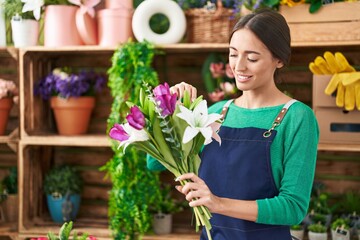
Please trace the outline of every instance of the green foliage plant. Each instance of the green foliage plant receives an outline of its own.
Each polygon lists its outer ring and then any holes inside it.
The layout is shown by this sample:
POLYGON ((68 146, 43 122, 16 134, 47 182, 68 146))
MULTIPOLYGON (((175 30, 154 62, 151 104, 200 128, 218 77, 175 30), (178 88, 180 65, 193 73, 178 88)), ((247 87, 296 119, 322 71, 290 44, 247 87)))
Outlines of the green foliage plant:
POLYGON ((291 225, 290 228, 292 230, 298 231, 299 230, 303 230, 303 226, 299 224, 295 224, 297 225, 291 225))
POLYGON ((83 180, 77 171, 75 167, 67 165, 63 165, 61 166, 57 166, 53 168, 45 175, 44 186, 44 190, 45 194, 60 194, 64 197, 67 193, 72 194, 80 194, 82 190, 83 186, 83 180))
MULTIPOLYGON (((109 197, 109 216, 110 226, 114 239, 118 240, 123 239, 137 239, 146 233, 151 228, 152 218, 149 207, 155 204, 159 197, 157 192, 160 185, 158 173, 149 171, 146 166, 146 155, 130 147, 124 152, 118 149, 118 143, 114 140, 111 147, 114 152, 113 157, 101 169, 107 171, 107 176, 111 179, 112 187, 109 197)), ((107 123, 107 133, 115 123, 123 122, 125 115, 129 110, 126 101, 130 101, 134 103, 138 103, 140 90, 144 81, 150 86, 155 86, 159 84, 157 72, 152 68, 152 63, 155 52, 154 45, 146 41, 142 42, 134 42, 130 39, 117 49, 112 56, 112 65, 108 71, 109 78, 108 83, 113 99, 111 110, 107 123)))
POLYGON ((68 239, 77 240, 85 240, 89 237, 88 233, 83 233, 80 235, 78 235, 76 231, 73 231, 73 235, 71 238, 71 233, 73 226, 73 222, 71 221, 69 222, 65 222, 60 229, 58 235, 50 231, 48 232, 47 237, 50 240, 70 240, 68 239))
POLYGON ((319 222, 319 223, 312 224, 308 226, 308 230, 315 233, 323 233, 327 232, 327 230, 326 226, 319 222))
POLYGON ((48 5, 73 5, 67 0, 44 0, 44 4, 45 6, 48 5))
POLYGON ((338 227, 341 228, 348 230, 350 229, 349 221, 348 219, 340 218, 336 218, 338 219, 334 219, 336 220, 332 222, 331 227, 332 230, 336 230, 338 227))
POLYGON ((10 169, 10 173, 3 179, 2 184, 4 188, 5 193, 8 194, 17 194, 18 192, 18 182, 17 167, 11 167, 10 169))
POLYGON ((24 4, 21 0, 6 0, 2 3, 4 10, 6 19, 12 19, 12 17, 17 16, 15 15, 21 16, 22 19, 35 19, 32 11, 30 11, 23 13, 22 11, 24 4))

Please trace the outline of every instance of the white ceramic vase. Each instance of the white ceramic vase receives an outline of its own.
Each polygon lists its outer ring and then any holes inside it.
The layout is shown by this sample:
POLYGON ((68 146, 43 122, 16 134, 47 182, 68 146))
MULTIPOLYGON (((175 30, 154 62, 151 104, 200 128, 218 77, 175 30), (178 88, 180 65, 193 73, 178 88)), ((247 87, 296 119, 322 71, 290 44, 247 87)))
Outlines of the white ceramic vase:
POLYGON ((156 214, 154 214, 153 221, 153 229, 154 233, 159 235, 166 234, 170 234, 172 230, 172 214, 168 214, 158 213, 156 214))
POLYGON ((291 236, 295 237, 300 240, 303 240, 304 236, 304 231, 303 229, 301 230, 290 230, 291 236))
POLYGON ((308 234, 309 240, 327 240, 327 233, 317 233, 309 231, 308 234))
POLYGON ((39 29, 39 24, 40 23, 35 20, 27 19, 22 19, 14 16, 11 22, 12 35, 14 46, 18 48, 23 47, 32 46, 36 46, 38 41, 39 29))
POLYGON ((0 0, 0 47, 5 47, 6 45, 6 28, 4 14, 4 10, 1 6, 1 5, 3 2, 3 0, 0 0))

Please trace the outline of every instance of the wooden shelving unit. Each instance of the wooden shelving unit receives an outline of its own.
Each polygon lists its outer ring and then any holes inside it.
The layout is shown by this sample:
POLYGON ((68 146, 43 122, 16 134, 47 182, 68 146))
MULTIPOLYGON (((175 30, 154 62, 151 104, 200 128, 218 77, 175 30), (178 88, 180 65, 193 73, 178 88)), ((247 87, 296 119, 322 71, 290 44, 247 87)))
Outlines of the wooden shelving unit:
MULTIPOLYGON (((96 178, 95 183, 89 183, 84 209, 80 214, 77 231, 86 231, 100 239, 107 239, 111 238, 107 220, 106 192, 110 189, 111 183, 103 181, 104 174, 93 169, 104 164, 112 154, 110 147, 110 139, 104 134, 106 127, 106 120, 112 100, 108 91, 97 97, 97 105, 90 124, 89 134, 81 136, 62 136, 58 135, 48 103, 33 95, 33 84, 55 67, 71 66, 76 67, 95 67, 105 69, 110 68, 112 54, 116 48, 107 48, 96 46, 80 46, 57 48, 50 48, 39 46, 21 49, 0 49, 15 57, 19 63, 19 84, 20 88, 19 123, 18 129, 11 129, 9 136, 0 136, 0 144, 6 144, 12 147, 17 152, 19 175, 19 194, 20 200, 18 229, 14 232, 0 228, 0 235, 15 236, 21 239, 43 236, 50 230, 57 231, 59 226, 50 221, 42 195, 41 185, 43 176, 52 163, 61 161, 79 164, 85 168, 90 166, 91 170, 83 173, 96 178), (94 202, 101 202, 97 206, 94 202)), ((199 71, 204 60, 210 52, 218 52, 226 55, 228 51, 228 44, 183 44, 160 45, 156 48, 165 53, 155 57, 154 66, 158 72, 160 80, 172 84, 183 81, 188 81, 199 87, 199 94, 206 94, 201 87, 203 83, 199 71)), ((360 41, 349 41, 341 45, 337 42, 299 42, 293 45, 293 55, 292 66, 281 75, 281 84, 292 91, 295 97, 301 101, 311 104, 311 87, 312 79, 311 74, 307 69, 307 64, 327 49, 331 51, 341 51, 348 57, 354 60, 356 65, 360 65, 360 41)), ((198 239, 198 235, 190 224, 190 218, 185 222, 175 223, 174 234, 161 236, 144 236, 144 240, 181 239, 198 239)), ((360 150, 360 145, 326 144, 319 144, 319 151, 332 152, 348 152, 358 154, 360 150)))

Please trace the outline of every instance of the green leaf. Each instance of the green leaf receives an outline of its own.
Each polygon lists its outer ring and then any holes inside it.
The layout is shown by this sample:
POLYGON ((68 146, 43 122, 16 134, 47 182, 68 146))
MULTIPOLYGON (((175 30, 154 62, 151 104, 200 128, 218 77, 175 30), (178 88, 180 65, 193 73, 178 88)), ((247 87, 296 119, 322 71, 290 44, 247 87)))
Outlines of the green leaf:
POLYGON ((50 240, 58 240, 57 236, 52 232, 48 232, 47 234, 47 238, 50 240))
POLYGON ((183 103, 184 107, 189 108, 191 103, 190 94, 187 90, 186 92, 185 90, 183 98, 183 103))

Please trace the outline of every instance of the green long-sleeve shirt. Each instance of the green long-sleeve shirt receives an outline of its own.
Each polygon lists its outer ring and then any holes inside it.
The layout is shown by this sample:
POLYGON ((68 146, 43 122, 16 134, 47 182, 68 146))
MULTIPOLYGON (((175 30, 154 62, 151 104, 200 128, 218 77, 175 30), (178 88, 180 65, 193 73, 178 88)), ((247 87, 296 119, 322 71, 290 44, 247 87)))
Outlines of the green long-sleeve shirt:
MULTIPOLYGON (((296 102, 291 106, 281 124, 276 127, 277 134, 271 146, 271 166, 276 186, 279 191, 279 195, 273 198, 261 199, 256 200, 258 205, 258 223, 272 224, 291 225, 296 224, 302 221, 307 213, 314 176, 317 152, 317 147, 319 134, 318 125, 315 117, 311 108, 300 102, 296 102)), ((232 103, 229 108, 227 115, 222 125, 235 128, 254 127, 268 129, 272 126, 273 121, 284 105, 253 109, 248 109, 239 107, 232 103)), ((148 168, 154 170, 159 170, 164 169, 161 164, 154 159, 148 158, 148 168)), ((213 105, 209 108, 209 112, 213 112, 220 113, 225 102, 224 100, 213 105)))

